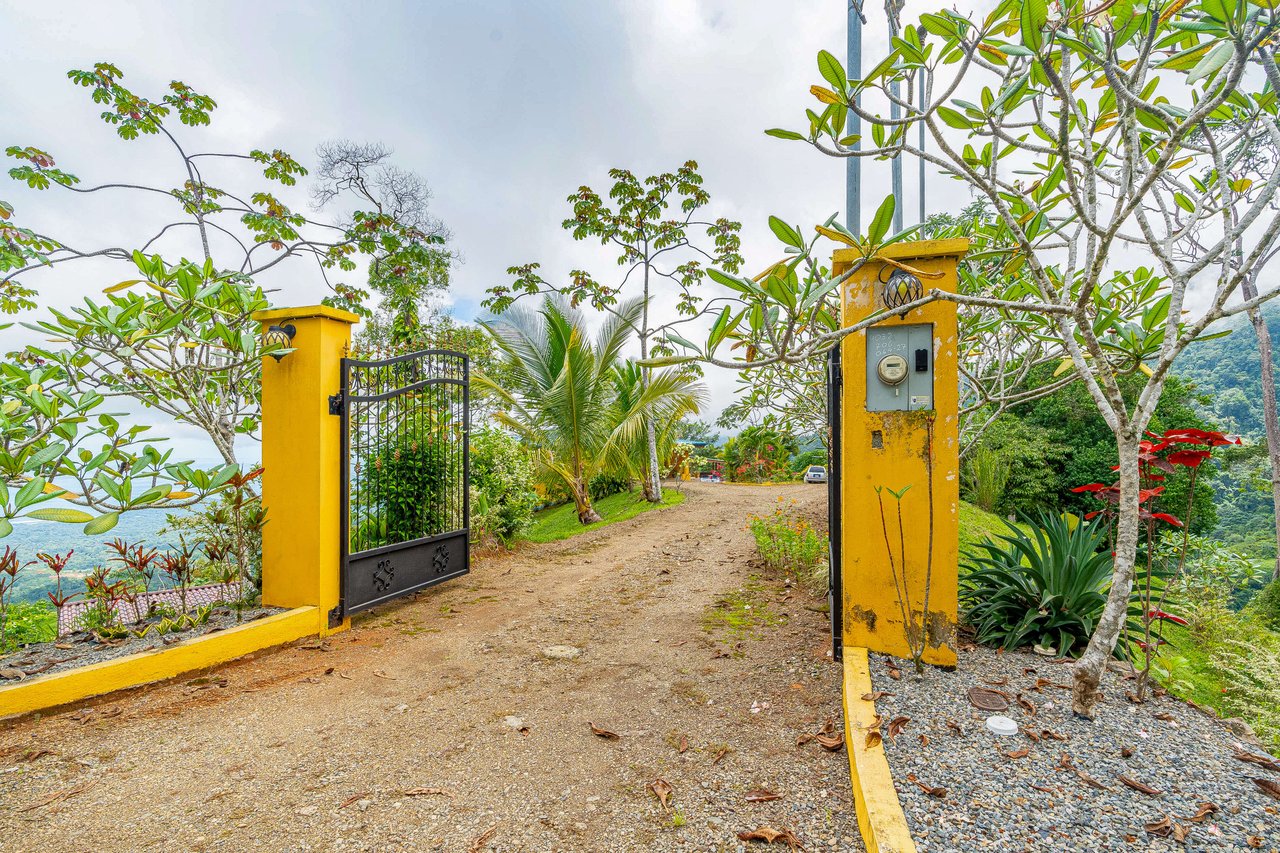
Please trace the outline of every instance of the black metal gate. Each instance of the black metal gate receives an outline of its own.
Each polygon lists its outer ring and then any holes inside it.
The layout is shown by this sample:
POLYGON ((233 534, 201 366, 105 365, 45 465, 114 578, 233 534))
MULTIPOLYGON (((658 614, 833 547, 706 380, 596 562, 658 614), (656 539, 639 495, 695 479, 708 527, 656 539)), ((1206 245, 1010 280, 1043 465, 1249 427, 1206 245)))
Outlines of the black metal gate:
POLYGON ((428 350, 382 360, 342 359, 340 393, 330 398, 330 412, 342 418, 341 491, 342 574, 340 603, 330 615, 331 621, 469 572, 469 367, 466 355, 452 351, 428 350))
POLYGON ((842 621, 843 617, 841 547, 842 533, 841 466, 841 412, 842 374, 840 352, 841 348, 839 343, 829 351, 827 370, 827 404, 829 435, 828 444, 829 452, 827 486, 828 492, 829 571, 828 599, 833 655, 835 660, 842 660, 842 621))

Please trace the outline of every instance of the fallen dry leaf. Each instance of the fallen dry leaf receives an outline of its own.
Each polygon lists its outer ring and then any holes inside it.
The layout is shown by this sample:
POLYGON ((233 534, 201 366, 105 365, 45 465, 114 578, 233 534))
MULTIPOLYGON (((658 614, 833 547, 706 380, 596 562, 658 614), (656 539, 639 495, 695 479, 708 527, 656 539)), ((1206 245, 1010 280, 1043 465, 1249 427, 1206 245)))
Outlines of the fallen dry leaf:
POLYGON ((590 728, 593 734, 607 740, 617 740, 621 737, 616 733, 612 731, 598 726, 593 722, 588 721, 590 728))
POLYGON ((1039 785, 1033 784, 1028 785, 1035 790, 1042 792, 1049 793, 1056 793, 1056 789, 1039 785))
POLYGON ((713 765, 717 764, 728 754, 732 751, 732 747, 724 746, 718 750, 713 758, 712 763, 713 765))
POLYGON ((1160 796, 1163 792, 1155 789, 1128 776, 1121 774, 1117 778, 1125 785, 1149 796, 1160 796))
POLYGON ((1023 697, 1021 693, 1020 693, 1015 696, 1018 705, 1028 712, 1030 715, 1035 716, 1037 712, 1037 706, 1029 700, 1023 697))
POLYGON ((361 792, 350 796, 339 805, 339 810, 344 809, 364 798, 368 797, 368 792, 361 792))
POLYGON ((899 716, 890 720, 887 729, 887 734, 890 740, 896 740, 896 737, 905 729, 906 725, 910 722, 910 718, 903 716, 899 716))
POLYGON ((374 670, 372 674, 377 677, 389 680, 399 680, 388 675, 382 670, 374 670))
POLYGON ((844 736, 843 732, 838 731, 830 735, 820 734, 815 737, 820 746, 828 751, 836 752, 842 749, 844 745, 844 736))
POLYGON ((886 667, 887 673, 892 680, 900 680, 901 676, 901 671, 892 660, 886 661, 886 667))
POLYGON ((1169 721, 1173 721, 1175 718, 1171 713, 1165 712, 1159 712, 1154 714, 1155 719, 1168 722, 1169 721))
POLYGON ((73 648, 73 644, 69 643, 55 643, 54 646, 55 649, 64 650, 68 650, 73 648))
POLYGON ((1272 780, 1268 779, 1254 778, 1253 781, 1259 789, 1268 795, 1276 799, 1280 799, 1280 784, 1272 780))
POLYGON ((673 791, 672 786, 663 779, 657 778, 646 787, 650 790, 657 796, 664 811, 669 811, 668 803, 673 791))
POLYGON ((1037 671, 1034 667, 1024 667, 1022 670, 1022 674, 1024 677, 1036 673, 1037 671))
POLYGON ((1126 759, 1131 758, 1135 754, 1135 750, 1130 747, 1126 746, 1121 748, 1121 753, 1122 757, 1126 759))
POLYGON ((1076 775, 1081 781, 1090 786, 1102 790, 1109 790, 1106 785, 1091 776, 1081 768, 1074 768, 1076 775))
POLYGON ((913 774, 908 774, 907 780, 918 786, 926 795, 941 799, 946 797, 948 790, 944 787, 940 787, 931 786, 921 781, 913 774))
POLYGON ((871 729, 867 731, 865 739, 865 748, 870 749, 882 744, 883 737, 878 729, 871 729))
POLYGON ((683 754, 688 750, 689 746, 688 741, 686 736, 682 735, 680 739, 679 744, 677 750, 679 754, 683 754))
POLYGON ((1044 738, 1049 738, 1060 741, 1066 741, 1068 737, 1048 729, 1041 729, 1041 736, 1044 738))
POLYGON ((11 680, 21 680, 25 678, 26 674, 23 670, 11 667, 8 667, 0 669, 0 678, 11 680))
POLYGON ((1196 813, 1190 817, 1184 818, 1190 822, 1197 823, 1202 822, 1215 813, 1219 811, 1219 807, 1214 803, 1210 802, 1200 802, 1196 813))
POLYGON ((23 755, 23 759, 27 762, 34 762, 40 758, 49 755, 53 755, 57 754, 53 750, 45 748, 34 748, 29 750, 23 755))
POLYGON ((452 799, 454 795, 445 789, 430 787, 417 787, 403 791, 404 796, 423 796, 442 795, 452 799))
POLYGON ((1164 818, 1144 824, 1144 829, 1148 834, 1159 837, 1168 837, 1172 832, 1172 818, 1167 815, 1164 818))
POLYGON ((1248 836, 1246 840, 1247 845, 1252 848, 1261 848, 1264 843, 1264 839, 1259 836, 1248 836))
POLYGON ((1247 751, 1236 747, 1233 753, 1235 758, 1241 761, 1258 765, 1270 770, 1280 772, 1280 763, 1270 757, 1247 751))
POLYGON ((1019 729, 1025 736, 1034 742, 1040 742, 1043 736, 1033 729, 1024 726, 1019 729))
POLYGON ((930 739, 927 734, 922 733, 919 736, 920 745, 923 747, 927 747, 930 743, 930 739))
POLYGON ((1002 753, 1007 757, 1016 760, 1026 758, 1031 752, 1030 748, 1024 748, 1019 750, 1002 753))
POLYGON ((41 799, 31 804, 19 809, 20 812, 26 812, 65 800, 83 791, 89 787, 89 781, 78 785, 52 792, 41 799))
POLYGON ((873 691, 862 695, 861 699, 864 701, 868 701, 875 702, 882 698, 895 696, 895 694, 887 691, 873 691))
POLYGON ((760 826, 756 830, 739 832, 737 836, 739 840, 748 841, 762 841, 768 844, 779 843, 787 844, 791 848, 797 850, 802 849, 799 839, 788 829, 778 830, 768 826, 760 826))
POLYGON ((468 848, 468 853, 478 853, 485 847, 496 832, 498 824, 494 824, 482 833, 473 838, 468 848))
POLYGON ((757 788, 746 793, 745 798, 747 802, 766 802, 781 799, 782 795, 763 788, 757 788))
POLYGON ((955 736, 963 736, 963 731, 961 726, 953 720, 948 719, 946 722, 947 726, 955 736))

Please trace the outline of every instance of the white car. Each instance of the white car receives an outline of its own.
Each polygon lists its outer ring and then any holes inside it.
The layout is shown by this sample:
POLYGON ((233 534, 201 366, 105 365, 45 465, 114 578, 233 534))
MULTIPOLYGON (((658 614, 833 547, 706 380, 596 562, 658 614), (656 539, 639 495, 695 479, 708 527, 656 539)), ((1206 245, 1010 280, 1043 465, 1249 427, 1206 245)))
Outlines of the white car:
POLYGON ((802 477, 805 483, 827 483, 827 472, 825 467, 820 465, 810 465, 802 477))

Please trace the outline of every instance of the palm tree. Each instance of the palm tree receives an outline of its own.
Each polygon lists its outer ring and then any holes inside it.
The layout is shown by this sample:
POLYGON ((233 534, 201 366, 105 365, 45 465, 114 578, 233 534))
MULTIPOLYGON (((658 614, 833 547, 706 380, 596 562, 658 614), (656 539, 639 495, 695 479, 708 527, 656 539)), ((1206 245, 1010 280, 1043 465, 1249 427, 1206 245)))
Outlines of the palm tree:
POLYGON ((670 457, 678 438, 678 424, 685 416, 697 413, 701 403, 705 402, 705 388, 686 372, 676 369, 651 372, 649 386, 660 400, 646 411, 638 404, 645 391, 643 368, 630 360, 616 367, 613 377, 615 392, 615 418, 620 422, 625 412, 638 408, 642 411, 640 433, 632 439, 620 441, 611 462, 615 468, 627 471, 630 476, 643 479, 649 471, 651 460, 648 438, 649 426, 652 421, 657 457, 663 466, 670 457))
POLYGON ((580 522, 588 524, 602 520, 591 503, 587 485, 594 474, 644 437, 647 413, 659 418, 667 411, 695 412, 705 393, 702 387, 663 373, 656 376, 647 389, 620 404, 615 378, 624 361, 621 354, 644 306, 640 300, 627 300, 608 315, 593 344, 590 339, 583 314, 561 296, 548 296, 537 312, 519 306, 505 313, 501 320, 482 323, 508 360, 505 388, 483 374, 474 377, 478 392, 495 397, 500 411, 495 417, 532 448, 544 477, 561 482, 572 494, 580 522))

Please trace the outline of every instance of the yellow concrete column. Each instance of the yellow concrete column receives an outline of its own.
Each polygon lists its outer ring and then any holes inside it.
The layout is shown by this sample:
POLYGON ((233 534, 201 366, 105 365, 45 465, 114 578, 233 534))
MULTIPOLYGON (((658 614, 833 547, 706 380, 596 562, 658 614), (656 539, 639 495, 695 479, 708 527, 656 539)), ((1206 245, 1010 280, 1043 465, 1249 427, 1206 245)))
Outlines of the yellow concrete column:
MULTIPOLYGON (((903 614, 906 608, 915 631, 927 626, 924 661, 941 666, 956 665, 954 642, 958 603, 958 513, 959 491, 958 434, 958 329, 955 303, 939 301, 880 322, 875 329, 915 326, 906 360, 886 365, 887 375, 903 384, 870 388, 872 394, 909 394, 906 411, 868 411, 868 384, 880 382, 875 368, 884 351, 873 353, 869 369, 868 331, 853 333, 842 343, 842 444, 841 458, 843 597, 843 641, 846 648, 858 646, 907 658, 910 654, 903 614), (933 372, 931 408, 915 386, 906 392, 921 366, 933 372), (929 569, 930 466, 932 470, 932 564, 929 569), (898 503, 888 490, 898 491, 910 487, 901 499, 902 533, 899 537, 898 503), (927 362, 916 363, 916 349, 930 349, 927 362), (927 574, 930 578, 928 613, 923 613, 927 574), (908 381, 899 379, 905 367, 908 381), (901 602, 904 585, 907 607, 901 602), (881 523, 881 501, 886 519, 881 523)), ((951 239, 891 245, 879 253, 927 273, 941 273, 941 278, 922 278, 923 288, 956 291, 958 262, 968 248, 968 240, 951 239)), ((842 288, 842 323, 847 326, 885 308, 881 278, 893 271, 880 259, 867 262, 842 288)), ((855 248, 834 253, 833 273, 845 272, 862 255, 855 248)))
POLYGON ((319 633, 329 633, 328 613, 339 602, 341 445, 340 418, 329 413, 329 396, 339 392, 341 361, 350 344, 352 325, 359 321, 355 314, 326 306, 270 309, 253 315, 265 330, 271 326, 294 326, 293 351, 280 359, 263 358, 262 425, 263 501, 268 521, 263 530, 263 604, 282 607, 317 606, 319 633))

